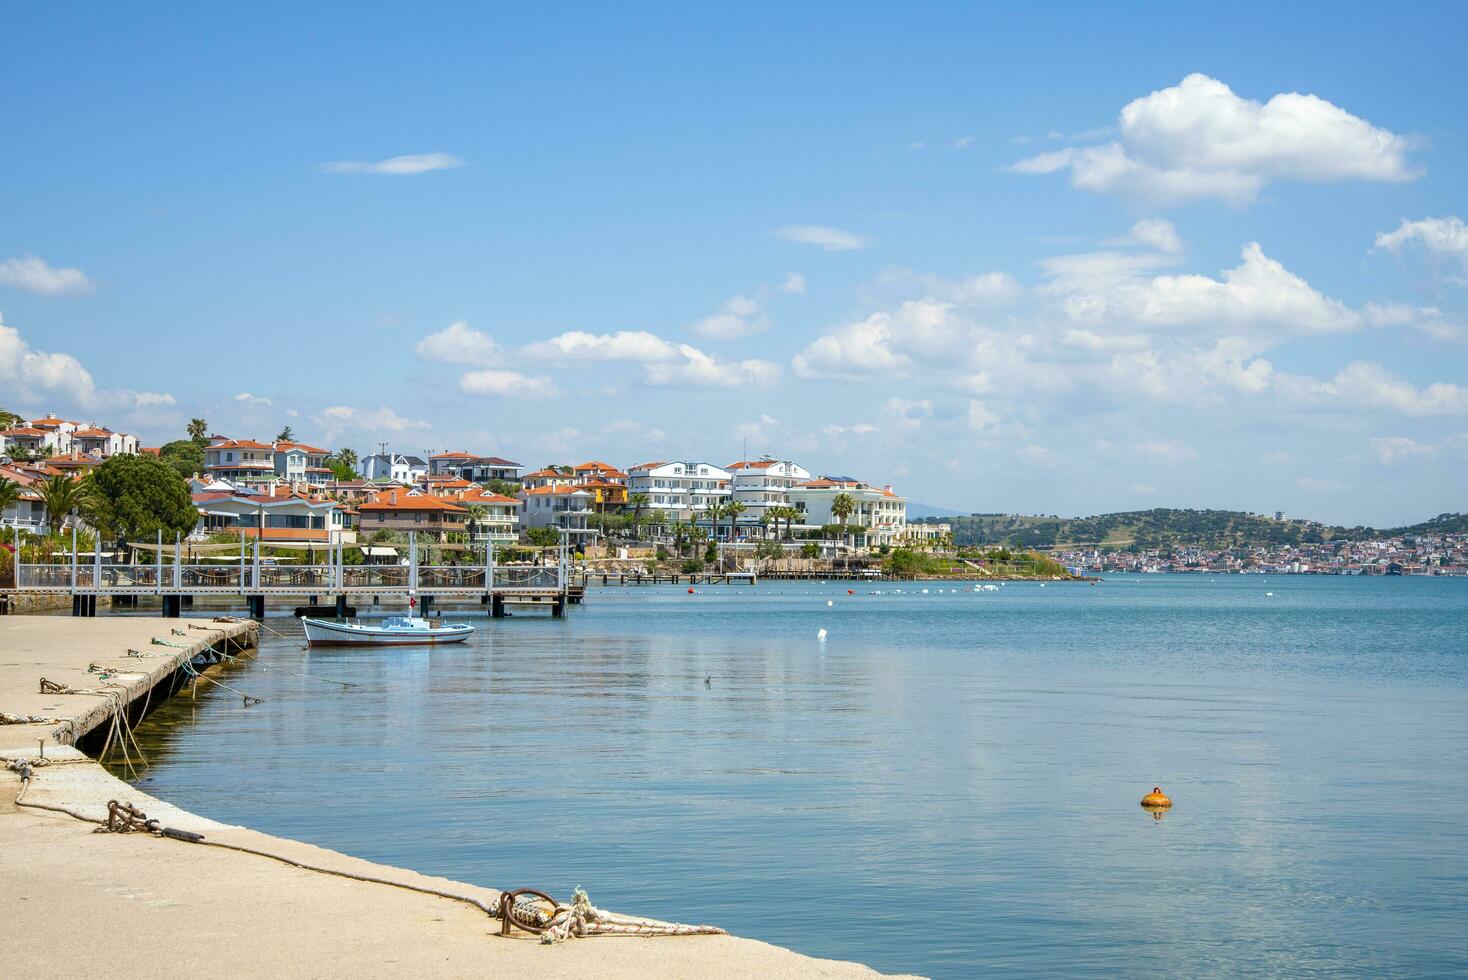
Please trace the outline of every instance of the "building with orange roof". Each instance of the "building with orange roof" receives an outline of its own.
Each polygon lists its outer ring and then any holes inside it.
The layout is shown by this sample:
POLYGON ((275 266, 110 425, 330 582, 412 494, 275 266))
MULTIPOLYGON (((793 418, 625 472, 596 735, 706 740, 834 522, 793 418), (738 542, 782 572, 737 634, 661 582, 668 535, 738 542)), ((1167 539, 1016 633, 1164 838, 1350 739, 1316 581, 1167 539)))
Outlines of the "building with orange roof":
POLYGON ((267 489, 260 491, 204 489, 190 495, 200 516, 192 536, 199 540, 213 534, 243 535, 248 540, 259 539, 262 544, 301 542, 327 544, 336 541, 352 541, 356 537, 350 528, 349 511, 336 501, 317 495, 299 492, 281 484, 274 484, 267 489))
POLYGON ((19 485, 20 491, 17 500, 0 510, 0 525, 7 529, 18 528, 35 534, 47 530, 47 512, 40 496, 32 487, 45 477, 38 469, 30 466, 14 464, 0 464, 0 478, 9 480, 19 485))
POLYGON ((792 461, 763 456, 759 459, 733 462, 725 468, 731 473, 731 498, 747 508, 740 516, 740 522, 759 523, 770 508, 790 505, 789 488, 812 478, 810 472, 792 461))
POLYGON ((812 527, 844 523, 832 513, 832 506, 837 498, 844 494, 851 498, 854 508, 844 522, 850 530, 857 547, 871 547, 899 543, 906 535, 906 499, 895 493, 890 485, 878 488, 847 476, 824 476, 797 484, 787 491, 791 503, 802 516, 801 524, 812 527))
POLYGON ((449 533, 464 533, 469 512, 465 503, 459 500, 436 496, 417 489, 402 487, 380 492, 357 504, 359 533, 369 536, 378 531, 414 532, 444 541, 449 533))
POLYGON ((0 432, 0 453, 20 451, 33 455, 63 456, 75 454, 104 459, 117 454, 129 454, 138 452, 138 441, 136 436, 111 430, 91 422, 78 422, 59 418, 52 413, 43 417, 0 432))
POLYGON ((573 467, 573 475, 583 481, 597 481, 626 485, 628 478, 628 474, 604 462, 594 460, 577 465, 573 467))
POLYGON ((519 499, 495 493, 471 484, 469 489, 455 492, 455 499, 464 505, 468 513, 466 520, 466 532, 472 544, 482 547, 486 542, 492 542, 497 548, 515 544, 519 539, 521 503, 519 499))
POLYGON ((274 447, 270 444, 248 439, 234 439, 215 435, 204 449, 206 474, 211 478, 247 486, 257 486, 273 483, 276 478, 274 458, 274 447))
POLYGON ((596 531, 590 525, 590 519, 594 511, 594 493, 578 486, 568 483, 523 488, 518 495, 521 506, 520 518, 521 528, 552 527, 563 529, 576 542, 593 537, 596 531))
POLYGON ((440 453, 430 456, 428 462, 430 475, 453 474, 470 481, 485 484, 492 480, 508 482, 520 482, 521 464, 494 456, 482 456, 460 450, 440 453))

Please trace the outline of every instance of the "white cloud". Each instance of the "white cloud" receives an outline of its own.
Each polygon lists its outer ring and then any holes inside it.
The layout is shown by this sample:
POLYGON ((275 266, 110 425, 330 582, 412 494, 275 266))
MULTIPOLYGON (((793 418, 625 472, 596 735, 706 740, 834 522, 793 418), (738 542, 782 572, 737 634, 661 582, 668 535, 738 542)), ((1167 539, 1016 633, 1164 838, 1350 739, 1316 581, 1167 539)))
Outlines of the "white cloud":
POLYGON ((1102 244, 1117 246, 1136 245, 1166 253, 1176 253, 1182 251, 1182 242, 1173 224, 1165 219, 1152 218, 1138 220, 1126 236, 1106 240, 1102 244))
POLYGON ((678 346, 647 331, 620 331, 609 334, 594 334, 583 331, 569 331, 547 340, 530 344, 522 350, 525 355, 533 358, 556 361, 615 361, 658 362, 677 361, 680 355, 678 346))
POLYGON ((971 135, 966 135, 955 140, 952 145, 955 150, 964 150, 973 146, 975 142, 975 137, 971 135))
POLYGON ((123 404, 130 403, 132 408, 139 409, 149 407, 172 406, 177 404, 176 399, 170 394, 145 391, 141 392, 123 389, 114 393, 123 404))
POLYGON ((790 273, 784 282, 781 287, 781 291, 790 294, 804 294, 807 290, 807 286, 805 278, 800 273, 790 273))
POLYGON ((917 291, 927 297, 939 299, 961 306, 998 306, 1013 303, 1021 297, 1024 289, 1012 274, 1000 271, 991 271, 960 279, 948 279, 936 275, 919 273, 909 268, 894 267, 882 271, 875 281, 875 285, 898 293, 917 291))
POLYGON ((828 251, 841 251, 862 249, 868 246, 868 239, 863 235, 827 226, 807 225, 781 227, 774 232, 774 236, 797 243, 813 245, 828 251))
POLYGON ((864 422, 859 422, 851 425, 829 424, 823 427, 821 431, 826 435, 833 438, 845 435, 867 435, 879 431, 877 426, 864 422))
POLYGON ((1263 104, 1238 97, 1225 83, 1201 74, 1191 74, 1179 84, 1134 100, 1121 110, 1117 139, 1111 143, 1046 152, 1017 162, 1010 169, 1020 173, 1045 174, 1069 169, 1072 186, 1089 191, 1124 194, 1164 204, 1216 198, 1238 205, 1247 204, 1272 180, 1337 181, 1347 180, 1406 181, 1419 175, 1407 159, 1411 141, 1372 124, 1317 96, 1282 92, 1263 104))
POLYGON ((510 370, 485 369, 465 373, 459 380, 459 389, 467 394, 517 398, 556 398, 562 393, 548 376, 529 376, 510 370))
POLYGON ((900 429, 913 430, 920 428, 924 422, 934 416, 934 402, 930 399, 907 400, 892 396, 884 405, 883 414, 900 429))
POLYGON ((1418 244, 1433 256, 1456 260, 1468 272, 1468 224, 1455 215, 1441 218, 1426 218, 1415 221, 1403 220, 1397 229, 1388 233, 1379 233, 1375 239, 1375 247, 1397 253, 1409 244, 1418 244))
POLYGON ((235 395, 233 400, 237 402, 258 406, 271 406, 273 403, 271 399, 267 397, 254 395, 248 392, 240 392, 235 395))
POLYGON ((334 161, 320 164, 319 169, 325 172, 346 174, 413 175, 434 171, 457 168, 465 165, 464 161, 448 153, 427 153, 429 154, 403 155, 374 162, 358 161, 334 161))
POLYGON ((22 258, 11 258, 0 261, 0 284, 42 295, 59 295, 91 292, 93 285, 87 276, 78 268, 53 268, 39 257, 28 255, 22 258))
POLYGON ((754 300, 736 295, 726 302, 719 312, 703 318, 692 325, 691 331, 708 339, 727 340, 740 338, 764 331, 769 327, 768 317, 764 315, 761 304, 754 300))
POLYGON ((828 377, 851 378, 874 374, 896 375, 906 371, 910 363, 909 358, 893 349, 895 338, 892 313, 878 312, 861 321, 838 329, 819 338, 794 357, 792 363, 796 376, 807 379, 828 377))
POLYGON ((977 399, 969 399, 966 420, 969 428, 975 431, 985 431, 991 429, 1001 421, 1001 416, 992 411, 986 403, 977 399))
POLYGON ((1435 455, 1436 450, 1433 446, 1421 443, 1409 437, 1401 436, 1372 438, 1370 443, 1373 454, 1384 464, 1435 455))
POLYGON ((502 356, 502 350, 489 335, 470 327, 466 320, 457 320, 442 330, 423 337, 415 346, 415 353, 421 358, 445 363, 483 365, 497 363, 502 356))
POLYGON ((1276 450, 1266 453, 1261 457, 1262 461, 1274 465, 1284 465, 1289 464, 1292 460, 1292 456, 1287 452, 1283 450, 1276 450))
POLYGON ((426 421, 405 418, 386 406, 370 409, 362 409, 346 406, 329 406, 313 417, 313 421, 323 432, 328 441, 334 440, 338 435, 348 431, 368 434, 387 432, 397 433, 406 431, 431 429, 431 425, 426 421))
POLYGON ((663 386, 710 387, 766 387, 777 381, 781 373, 778 365, 765 360, 751 359, 739 361, 726 361, 705 353, 689 345, 677 345, 681 361, 648 363, 644 370, 645 381, 649 384, 663 386))
MULTIPOLYGON (((1220 280, 1200 275, 1159 276, 1146 280, 1120 272, 1110 263, 1125 266, 1114 253, 1095 253, 1095 257, 1109 256, 1102 274, 1082 263, 1068 267, 1050 259, 1044 264, 1058 275, 1046 291, 1063 296, 1062 307, 1071 319, 1088 323, 1114 321, 1134 328, 1158 328, 1199 327, 1219 330, 1262 325, 1305 334, 1352 330, 1361 324, 1361 316, 1338 301, 1325 297, 1277 261, 1267 257, 1257 243, 1250 242, 1242 249, 1240 266, 1224 271, 1220 280)), ((1085 257, 1071 256, 1073 262, 1085 257)))
POLYGON ((1399 414, 1418 417, 1468 414, 1468 389, 1453 383, 1436 382, 1419 388, 1407 381, 1390 373, 1380 365, 1372 362, 1353 362, 1327 382, 1315 384, 1314 391, 1346 405, 1380 409, 1399 414))
POLYGON ((176 404, 173 396, 166 393, 120 389, 99 390, 91 374, 78 359, 67 353, 42 351, 31 347, 16 328, 6 326, 0 318, 0 398, 5 399, 5 407, 13 409, 26 402, 43 402, 48 409, 68 408, 89 411, 108 409, 124 412, 176 404))

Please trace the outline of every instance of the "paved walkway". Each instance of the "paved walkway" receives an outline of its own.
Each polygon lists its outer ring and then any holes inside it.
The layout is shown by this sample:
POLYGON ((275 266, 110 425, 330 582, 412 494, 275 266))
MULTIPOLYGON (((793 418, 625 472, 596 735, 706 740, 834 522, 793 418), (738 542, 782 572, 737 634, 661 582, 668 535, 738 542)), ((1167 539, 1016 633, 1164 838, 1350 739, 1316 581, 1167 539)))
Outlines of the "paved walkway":
MULTIPOLYGON (((877 977, 859 964, 809 958, 768 944, 733 937, 589 938, 543 947, 535 937, 500 938, 496 919, 465 903, 297 868, 268 858, 139 834, 94 834, 92 825, 64 814, 14 806, 21 779, 0 771, 0 871, 6 910, 0 953, 6 975, 40 977, 116 974, 165 978, 238 977, 464 978, 469 977, 877 977)), ((97 714, 88 695, 35 695, 39 675, 75 686, 96 686, 87 664, 137 669, 154 680, 165 664, 143 670, 126 649, 148 650, 152 636, 169 638, 189 620, 122 618, 7 617, 0 620, 0 711, 70 718, 77 724, 97 714)), ((166 825, 203 833, 207 839, 259 849, 299 862, 443 890, 494 904, 495 891, 378 865, 327 850, 205 820, 140 793, 74 750, 48 740, 47 756, 54 763, 38 769, 24 802, 63 807, 100 820, 108 798, 132 802, 166 825)), ((35 758, 37 741, 57 726, 0 726, 0 758, 35 758)))

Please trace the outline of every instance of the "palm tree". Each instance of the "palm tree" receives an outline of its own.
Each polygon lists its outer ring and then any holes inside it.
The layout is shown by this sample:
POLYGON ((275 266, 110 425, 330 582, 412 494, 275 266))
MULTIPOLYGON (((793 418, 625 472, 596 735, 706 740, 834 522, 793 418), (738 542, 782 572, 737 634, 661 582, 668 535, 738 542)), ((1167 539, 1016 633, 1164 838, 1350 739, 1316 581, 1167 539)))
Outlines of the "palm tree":
POLYGON ((195 442, 202 443, 207 440, 208 432, 208 425, 205 419, 201 418, 192 418, 186 428, 186 432, 189 438, 195 442))
POLYGON ((88 494, 88 488, 82 483, 64 475, 53 475, 40 482, 37 486, 36 490, 46 510, 48 523, 53 533, 59 532, 67 517, 84 505, 88 494))
POLYGON ((831 502, 830 509, 832 515, 837 517, 843 528, 843 540, 846 536, 846 526, 847 520, 856 509, 856 503, 854 499, 849 493, 841 492, 836 495, 831 502))
POLYGON ((705 511, 705 515, 711 522, 711 537, 714 541, 718 539, 719 523, 725 513, 723 504, 716 502, 712 502, 706 505, 705 511))
POLYGON ((633 493, 628 495, 628 504, 633 507, 632 523, 634 539, 640 539, 640 518, 642 510, 650 503, 650 496, 645 493, 633 493))
POLYGON ((9 508, 17 504, 21 496, 22 488, 17 482, 4 477, 0 477, 0 515, 9 508))
POLYGON ((673 524, 672 531, 676 552, 679 558, 683 558, 685 546, 692 540, 693 526, 687 522, 680 521, 673 524))
POLYGON ((25 421, 22 416, 4 409, 0 407, 0 429, 8 429, 18 426, 25 421))
POLYGON ((335 458, 352 469, 356 471, 359 458, 356 452, 349 448, 344 448, 335 452, 335 458))
POLYGON ((738 517, 747 510, 747 506, 743 503, 736 500, 728 503, 724 505, 724 513, 730 520, 730 540, 733 541, 736 534, 738 517))

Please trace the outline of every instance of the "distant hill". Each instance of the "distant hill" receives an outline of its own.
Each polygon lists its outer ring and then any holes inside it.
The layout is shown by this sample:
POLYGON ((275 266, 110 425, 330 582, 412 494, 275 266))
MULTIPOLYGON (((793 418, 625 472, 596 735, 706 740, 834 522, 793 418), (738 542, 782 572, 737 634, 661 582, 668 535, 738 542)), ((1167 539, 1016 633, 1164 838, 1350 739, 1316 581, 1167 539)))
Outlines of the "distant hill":
POLYGON ((943 519, 964 516, 964 512, 935 506, 913 501, 907 504, 907 516, 909 521, 919 521, 929 519, 943 519))
POLYGON ((1272 517, 1236 511, 1162 508, 1073 518, 1035 515, 981 514, 942 518, 952 525, 956 545, 998 545, 1027 548, 1096 547, 1110 550, 1132 547, 1143 549, 1192 546, 1212 549, 1261 547, 1317 543, 1338 538, 1357 539, 1379 535, 1461 533, 1468 532, 1468 514, 1444 514, 1416 525, 1380 530, 1364 527, 1346 528, 1297 519, 1276 520, 1272 517))

